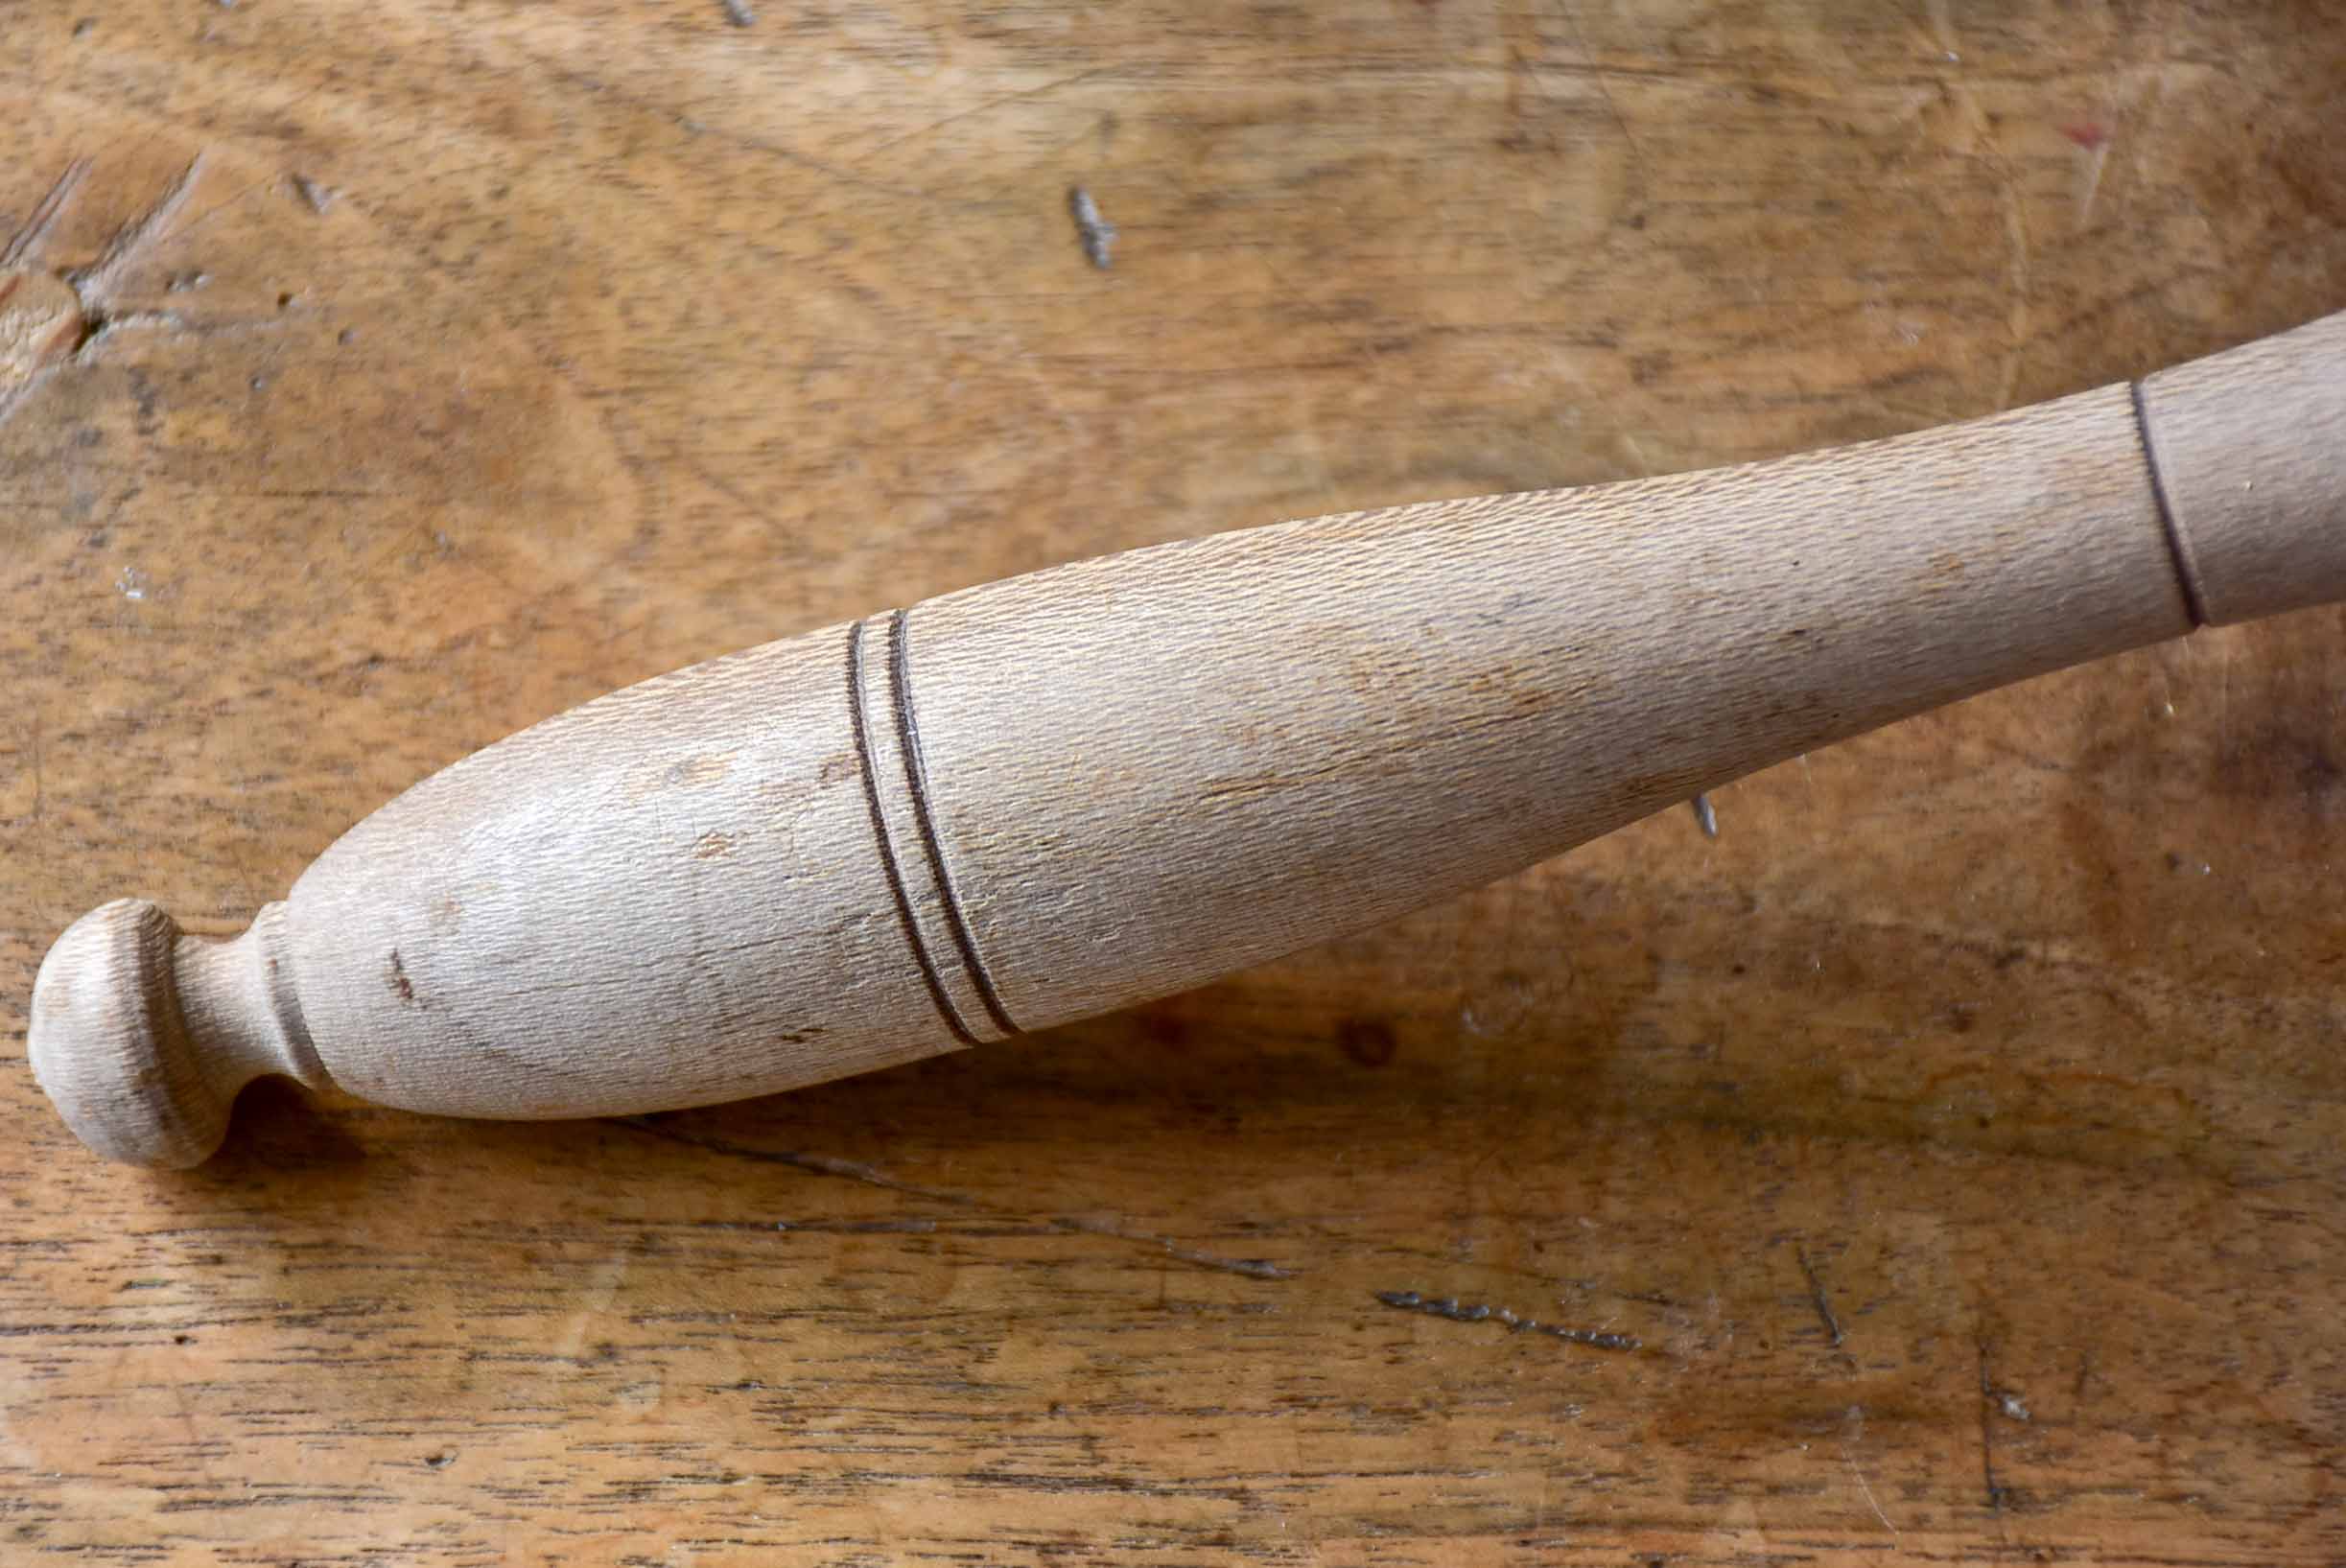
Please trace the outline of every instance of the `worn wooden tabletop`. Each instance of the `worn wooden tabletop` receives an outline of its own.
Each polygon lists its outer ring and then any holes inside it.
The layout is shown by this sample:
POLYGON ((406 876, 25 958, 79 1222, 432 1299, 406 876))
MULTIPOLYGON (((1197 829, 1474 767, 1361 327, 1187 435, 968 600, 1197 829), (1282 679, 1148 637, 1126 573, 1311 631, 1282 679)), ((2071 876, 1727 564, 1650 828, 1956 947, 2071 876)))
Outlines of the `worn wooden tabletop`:
MULTIPOLYGON (((214 1164, 157 1176, 86 1158, 18 1067, 0 1073, 0 1561, 97 1563, 1721 1563, 1931 1559, 2255 1565, 2346 1556, 2345 618, 2325 612, 2194 639, 1933 714, 1718 792, 1715 840, 1680 809, 1443 909, 1131 1016, 795 1096, 624 1125, 464 1126, 260 1087, 214 1164)), ((2346 15, 2325 5, 1384 0, 958 9, 945 2, 0 1, 0 239, 17 300, 0 361, 0 1032, 20 1041, 32 971, 54 933, 107 896, 151 895, 200 931, 236 930, 343 827, 437 764, 602 690, 733 647, 1062 558, 1320 510, 1666 471, 1920 427, 2140 372, 2346 305, 2346 15), (1079 185, 1116 234, 1101 269, 1068 210, 1079 185)))

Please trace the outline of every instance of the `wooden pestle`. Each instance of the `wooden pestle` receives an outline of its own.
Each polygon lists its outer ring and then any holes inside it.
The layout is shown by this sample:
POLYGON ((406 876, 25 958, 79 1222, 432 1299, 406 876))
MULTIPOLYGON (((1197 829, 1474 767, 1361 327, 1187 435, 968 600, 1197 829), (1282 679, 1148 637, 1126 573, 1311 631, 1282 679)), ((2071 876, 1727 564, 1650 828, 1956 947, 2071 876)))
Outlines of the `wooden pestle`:
POLYGON ((606 696, 502 741, 424 781, 352 829, 233 942, 187 937, 152 902, 109 902, 65 931, 38 971, 28 1041, 34 1070, 77 1135, 113 1159, 184 1166, 215 1149, 239 1088, 266 1072, 445 1115, 556 1118, 676 1108, 779 1090, 1052 1025, 1164 995, 1456 894, 1765 764, 1982 690, 2189 631, 2346 597, 2346 314, 2150 377, 1959 425, 1755 465, 1610 485, 1421 504, 1234 531, 1055 568, 715 660, 606 696))

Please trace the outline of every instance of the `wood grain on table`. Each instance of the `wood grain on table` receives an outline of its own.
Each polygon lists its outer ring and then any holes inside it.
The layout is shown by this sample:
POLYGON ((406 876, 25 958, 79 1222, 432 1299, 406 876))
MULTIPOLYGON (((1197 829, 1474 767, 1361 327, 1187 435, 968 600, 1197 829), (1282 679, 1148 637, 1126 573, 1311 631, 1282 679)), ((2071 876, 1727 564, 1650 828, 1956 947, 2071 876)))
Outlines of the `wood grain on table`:
MULTIPOLYGON (((788 1097, 640 1121, 520 1127, 438 1122, 261 1086, 211 1166, 162 1177, 86 1158, 20 1071, 0 1075, 0 1562, 370 1564, 1001 1561, 1691 1564, 1884 1559, 2307 1564, 2346 1556, 2346 933, 2336 880, 2346 819, 2346 617, 2322 611, 2157 648, 1911 721, 1716 793, 1716 839, 1678 809, 1447 907, 1136 1014, 788 1097)), ((195 930, 237 930, 347 824, 437 765, 586 696, 714 653, 1064 558, 1321 510, 1665 472, 1916 428, 2133 375, 2346 305, 2346 17, 2324 6, 1388 1, 1019 9, 692 0, 654 5, 0 4, 0 263, 24 279, 0 351, 0 1026, 19 1040, 37 958, 68 920, 117 893, 154 897, 195 930)))

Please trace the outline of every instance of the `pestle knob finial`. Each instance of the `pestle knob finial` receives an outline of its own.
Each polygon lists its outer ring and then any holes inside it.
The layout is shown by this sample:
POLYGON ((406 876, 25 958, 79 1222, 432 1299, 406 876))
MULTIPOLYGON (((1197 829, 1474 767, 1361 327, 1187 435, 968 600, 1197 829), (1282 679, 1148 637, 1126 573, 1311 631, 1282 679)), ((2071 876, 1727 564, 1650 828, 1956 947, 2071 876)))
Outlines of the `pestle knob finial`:
POLYGON ((188 1167, 207 1158, 221 1142, 236 1094, 254 1077, 282 1072, 317 1088, 329 1082, 303 1032, 290 981, 276 954, 283 904, 269 904, 246 933, 225 942, 185 935, 166 911, 144 900, 115 900, 69 926, 46 957, 35 980, 28 1035, 29 1056, 37 1079, 80 1139, 112 1159, 173 1167, 188 1167))

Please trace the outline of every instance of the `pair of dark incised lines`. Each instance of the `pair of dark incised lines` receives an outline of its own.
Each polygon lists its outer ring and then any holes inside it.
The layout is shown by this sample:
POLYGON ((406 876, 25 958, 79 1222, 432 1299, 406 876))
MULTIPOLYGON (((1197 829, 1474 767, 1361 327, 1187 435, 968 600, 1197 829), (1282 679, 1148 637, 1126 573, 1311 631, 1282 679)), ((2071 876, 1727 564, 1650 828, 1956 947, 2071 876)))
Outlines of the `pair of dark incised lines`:
MULTIPOLYGON (((927 783, 910 694, 907 611, 897 610, 889 620, 888 655, 893 705, 906 785, 918 830, 938 891, 948 930, 990 1019, 1005 1036, 1020 1034, 977 955, 974 940, 950 883, 928 799, 927 783)), ((980 1042, 959 1016, 919 931, 910 898, 881 808, 879 779, 865 717, 864 620, 851 628, 846 655, 848 696, 853 732, 878 850, 907 944, 919 966, 931 999, 953 1037, 967 1045, 980 1042)))

